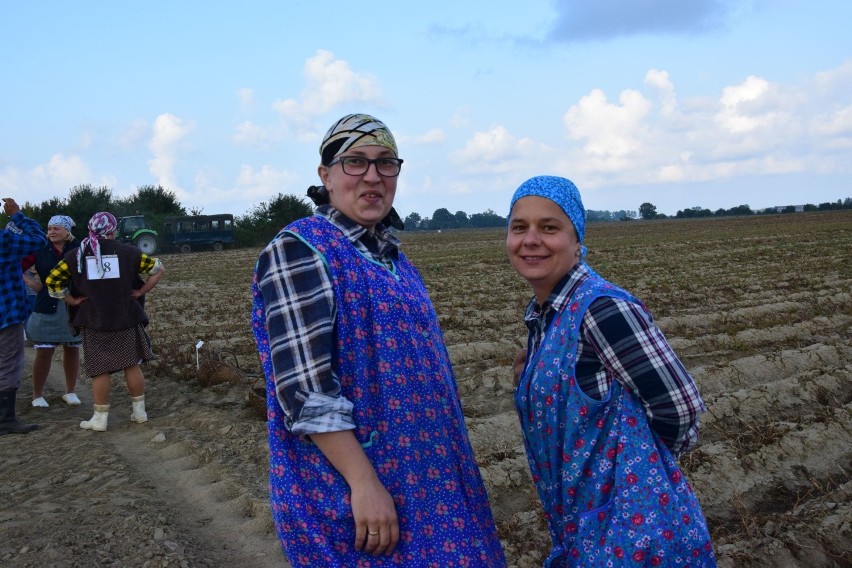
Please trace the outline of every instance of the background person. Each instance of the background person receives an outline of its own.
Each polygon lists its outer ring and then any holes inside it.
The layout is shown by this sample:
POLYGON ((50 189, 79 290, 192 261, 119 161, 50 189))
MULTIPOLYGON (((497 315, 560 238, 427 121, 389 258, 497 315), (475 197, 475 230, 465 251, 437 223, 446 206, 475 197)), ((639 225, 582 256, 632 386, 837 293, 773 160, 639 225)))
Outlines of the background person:
POLYGON ((330 567, 373 566, 461 566, 496 568, 506 565, 483 485, 470 445, 450 363, 436 315, 419 274, 399 249, 399 242, 381 222, 392 209, 401 163, 393 136, 383 123, 366 114, 346 115, 331 127, 321 143, 318 175, 329 196, 329 204, 318 207, 314 215, 288 225, 262 252, 256 265, 252 321, 262 366, 266 374, 270 456, 270 496, 275 524, 286 555, 293 566, 330 567))
POLYGON ((77 308, 73 316, 73 326, 81 328, 85 371, 92 379, 94 413, 91 419, 80 423, 81 428, 99 431, 107 430, 110 394, 112 386, 110 374, 123 371, 128 390, 132 398, 131 421, 141 423, 147 422, 144 392, 145 385, 140 363, 152 357, 150 342, 144 330, 145 314, 137 299, 151 290, 162 278, 164 269, 159 259, 150 257, 135 247, 115 241, 116 219, 110 212, 100 212, 93 215, 88 224, 89 232, 76 251, 69 252, 50 272, 45 281, 49 294, 77 308), (149 275, 142 288, 134 288, 138 275, 149 275), (68 289, 69 282, 73 284, 73 295, 68 289))
POLYGON ((515 362, 520 374, 514 397, 534 481, 543 505, 553 545, 545 567, 626 565, 655 566, 715 566, 714 554, 704 517, 697 499, 677 465, 675 456, 693 447, 698 438, 699 416, 705 409, 697 387, 642 303, 628 293, 603 279, 584 262, 585 211, 577 188, 566 178, 543 176, 528 180, 518 188, 511 200, 506 248, 511 265, 531 284, 534 294, 523 317, 529 330, 527 349, 515 362))
POLYGON ((44 246, 47 241, 37 222, 26 217, 12 198, 3 198, 3 211, 12 221, 20 232, 4 229, 0 231, 0 435, 15 433, 27 433, 37 428, 37 425, 21 424, 16 417, 16 394, 19 387, 24 364, 24 323, 29 314, 29 305, 22 277, 22 258, 44 246))
POLYGON ((75 391, 80 369, 80 352, 81 338, 75 335, 69 323, 68 311, 64 302, 50 296, 47 289, 43 284, 49 273, 67 253, 77 248, 71 230, 75 225, 71 217, 63 215, 55 215, 48 220, 47 231, 48 244, 32 255, 24 263, 24 280, 28 287, 37 293, 34 309, 25 326, 27 336, 33 343, 36 350, 33 367, 33 407, 47 408, 49 404, 44 397, 43 392, 51 366, 56 347, 61 345, 63 349, 63 367, 65 379, 65 394, 61 397, 65 403, 71 406, 77 406, 81 403, 75 391), (28 269, 32 266, 36 270, 35 276, 28 269))

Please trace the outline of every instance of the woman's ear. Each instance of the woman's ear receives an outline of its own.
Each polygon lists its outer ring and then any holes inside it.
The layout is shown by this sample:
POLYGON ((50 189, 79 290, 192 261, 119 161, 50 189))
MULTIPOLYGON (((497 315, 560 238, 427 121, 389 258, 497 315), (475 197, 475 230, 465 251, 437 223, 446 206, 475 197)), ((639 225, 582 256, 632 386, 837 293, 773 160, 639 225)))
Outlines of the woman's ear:
POLYGON ((318 175, 324 186, 327 188, 329 187, 329 180, 330 176, 329 174, 330 170, 327 166, 320 164, 317 169, 318 175))

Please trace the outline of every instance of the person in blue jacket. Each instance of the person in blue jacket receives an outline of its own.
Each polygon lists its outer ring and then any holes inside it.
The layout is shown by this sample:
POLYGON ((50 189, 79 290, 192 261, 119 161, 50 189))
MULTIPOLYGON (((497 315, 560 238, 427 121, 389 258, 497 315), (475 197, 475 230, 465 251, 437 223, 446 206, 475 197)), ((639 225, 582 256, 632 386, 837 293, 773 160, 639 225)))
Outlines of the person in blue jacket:
POLYGON ((18 421, 16 415, 16 396, 24 366, 24 323, 29 315, 30 309, 22 275, 22 258, 37 251, 48 242, 38 223, 23 214, 13 198, 3 198, 3 210, 20 232, 4 229, 0 230, 0 435, 15 433, 27 433, 36 429, 38 425, 24 424, 18 421))

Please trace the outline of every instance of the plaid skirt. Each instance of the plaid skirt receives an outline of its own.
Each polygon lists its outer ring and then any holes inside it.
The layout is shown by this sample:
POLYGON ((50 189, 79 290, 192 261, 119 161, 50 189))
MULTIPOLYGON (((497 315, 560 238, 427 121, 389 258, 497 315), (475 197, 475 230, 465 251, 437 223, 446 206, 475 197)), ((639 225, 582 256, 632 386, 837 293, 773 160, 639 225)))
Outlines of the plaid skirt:
POLYGON ((90 377, 115 373, 149 360, 153 355, 149 338, 146 333, 142 324, 121 330, 106 331, 82 328, 83 346, 83 365, 86 375, 90 377))

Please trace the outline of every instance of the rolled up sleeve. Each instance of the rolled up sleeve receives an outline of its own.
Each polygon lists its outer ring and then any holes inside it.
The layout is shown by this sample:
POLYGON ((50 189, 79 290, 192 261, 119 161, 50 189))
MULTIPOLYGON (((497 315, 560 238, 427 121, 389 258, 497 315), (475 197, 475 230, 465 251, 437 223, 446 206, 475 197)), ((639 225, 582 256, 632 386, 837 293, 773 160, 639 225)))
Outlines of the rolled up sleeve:
POLYGON ((313 434, 354 429, 353 404, 341 394, 340 382, 332 367, 335 342, 334 327, 336 305, 331 279, 322 257, 302 241, 285 233, 272 242, 260 255, 256 269, 256 281, 263 300, 271 359, 278 402, 284 413, 287 426, 292 433, 305 436, 313 434))

